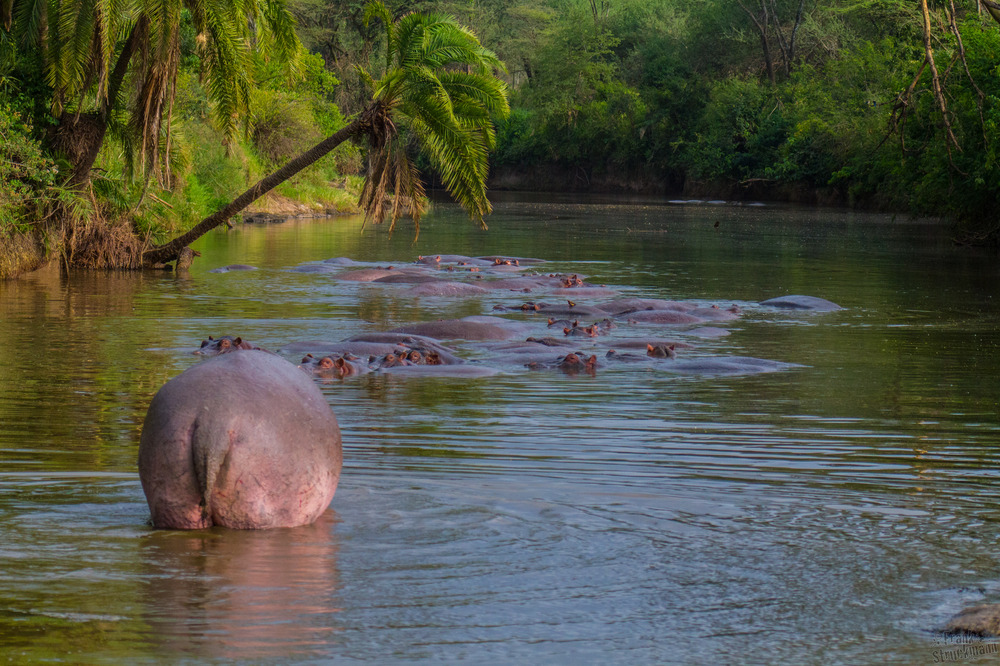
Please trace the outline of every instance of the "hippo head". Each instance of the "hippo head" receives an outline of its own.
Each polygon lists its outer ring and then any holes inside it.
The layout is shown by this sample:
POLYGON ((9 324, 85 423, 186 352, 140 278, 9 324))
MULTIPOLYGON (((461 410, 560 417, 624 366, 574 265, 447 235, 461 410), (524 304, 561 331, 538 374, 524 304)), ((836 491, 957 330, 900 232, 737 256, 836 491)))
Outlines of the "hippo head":
POLYGON ((255 347, 248 342, 244 341, 241 337, 223 336, 217 339, 209 336, 207 340, 202 341, 200 348, 193 353, 203 355, 216 355, 230 352, 236 349, 254 349, 255 347))
POLYGON ((675 345, 659 345, 647 344, 647 356, 658 358, 664 358, 675 359, 676 357, 675 345))

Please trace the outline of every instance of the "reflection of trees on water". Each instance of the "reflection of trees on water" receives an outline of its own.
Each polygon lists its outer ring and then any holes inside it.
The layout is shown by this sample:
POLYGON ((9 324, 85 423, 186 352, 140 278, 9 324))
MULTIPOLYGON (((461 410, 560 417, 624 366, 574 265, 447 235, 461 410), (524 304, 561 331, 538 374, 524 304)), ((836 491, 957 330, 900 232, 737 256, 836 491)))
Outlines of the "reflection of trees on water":
MULTIPOLYGON (((100 271, 75 271, 67 277, 54 265, 15 281, 0 282, 0 344, 5 350, 4 362, 0 364, 0 421, 5 425, 0 437, 39 451, 48 469, 134 468, 134 452, 120 445, 132 443, 149 399, 171 373, 170 366, 146 351, 159 338, 156 319, 133 315, 144 307, 141 295, 157 289, 159 283, 169 283, 170 290, 183 289, 183 281, 168 274, 100 271)), ((181 312, 181 300, 162 304, 161 313, 181 312)))
POLYGON ((142 598, 146 606, 142 614, 155 654, 174 657, 215 658, 230 660, 307 659, 326 655, 338 632, 338 588, 336 514, 329 510, 314 524, 295 528, 246 531, 219 529, 189 532, 173 531, 153 531, 143 539, 140 552, 147 588, 142 598))

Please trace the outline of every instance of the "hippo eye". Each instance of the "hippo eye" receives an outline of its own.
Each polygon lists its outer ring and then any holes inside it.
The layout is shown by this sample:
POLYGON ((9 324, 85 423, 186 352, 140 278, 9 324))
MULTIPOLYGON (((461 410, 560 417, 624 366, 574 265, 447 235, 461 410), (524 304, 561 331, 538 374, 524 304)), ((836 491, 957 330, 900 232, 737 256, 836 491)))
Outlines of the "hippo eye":
POLYGON ((320 360, 319 365, 323 368, 332 368, 335 364, 334 360, 330 357, 325 357, 320 360))
POLYGON ((231 342, 227 339, 224 339, 220 341, 220 348, 225 349, 229 348, 231 346, 231 342))

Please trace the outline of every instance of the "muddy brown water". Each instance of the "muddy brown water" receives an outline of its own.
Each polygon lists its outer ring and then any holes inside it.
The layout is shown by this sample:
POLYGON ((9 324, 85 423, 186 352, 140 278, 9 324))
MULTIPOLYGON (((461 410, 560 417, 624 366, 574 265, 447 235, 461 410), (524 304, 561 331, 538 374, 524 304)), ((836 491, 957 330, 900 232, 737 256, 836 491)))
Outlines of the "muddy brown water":
MULTIPOLYGON (((951 245, 945 230, 928 223, 828 210, 671 204, 653 199, 498 199, 489 233, 475 229, 451 206, 439 204, 425 220, 417 243, 405 227, 391 238, 351 218, 299 221, 213 233, 195 245, 203 254, 188 275, 48 271, 0 287, 0 661, 82 663, 164 662, 767 663, 931 663, 990 646, 952 642, 932 631, 963 605, 1000 599, 1000 369, 997 258, 951 245), (523 293, 413 298, 407 286, 341 282, 328 273, 289 270, 337 256, 397 267, 433 253, 517 255, 549 259, 542 270, 577 273, 633 296, 742 306, 742 318, 719 324, 730 336, 699 339, 690 354, 750 356, 802 365, 789 371, 735 376, 677 376, 646 365, 578 375, 510 368, 484 379, 373 374, 321 384, 343 428, 346 466, 332 507, 315 526, 270 532, 152 531, 136 470, 138 434, 149 399, 166 380, 198 361, 191 353, 206 335, 239 334, 270 350, 298 340, 335 340, 424 320, 493 314, 493 305, 518 303, 523 293), (819 314, 762 309, 759 300, 787 294, 817 295, 843 305, 842 311, 819 314), (256 271, 208 272, 229 264, 255 264, 256 271)), ((665 334, 669 327, 636 327, 612 335, 665 334)), ((487 358, 479 346, 459 344, 466 357, 487 358)))

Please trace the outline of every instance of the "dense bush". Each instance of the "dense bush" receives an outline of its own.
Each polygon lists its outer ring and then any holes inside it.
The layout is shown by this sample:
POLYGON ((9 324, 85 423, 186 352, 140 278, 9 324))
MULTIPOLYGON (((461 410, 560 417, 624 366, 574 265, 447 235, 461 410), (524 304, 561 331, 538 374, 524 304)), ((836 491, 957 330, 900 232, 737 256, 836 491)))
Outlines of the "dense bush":
POLYGON ((0 102, 0 233, 8 233, 14 230, 25 231, 44 210, 46 199, 55 196, 51 189, 57 181, 57 170, 53 161, 46 157, 39 142, 32 135, 32 128, 23 121, 20 113, 12 109, 9 104, 0 102))

